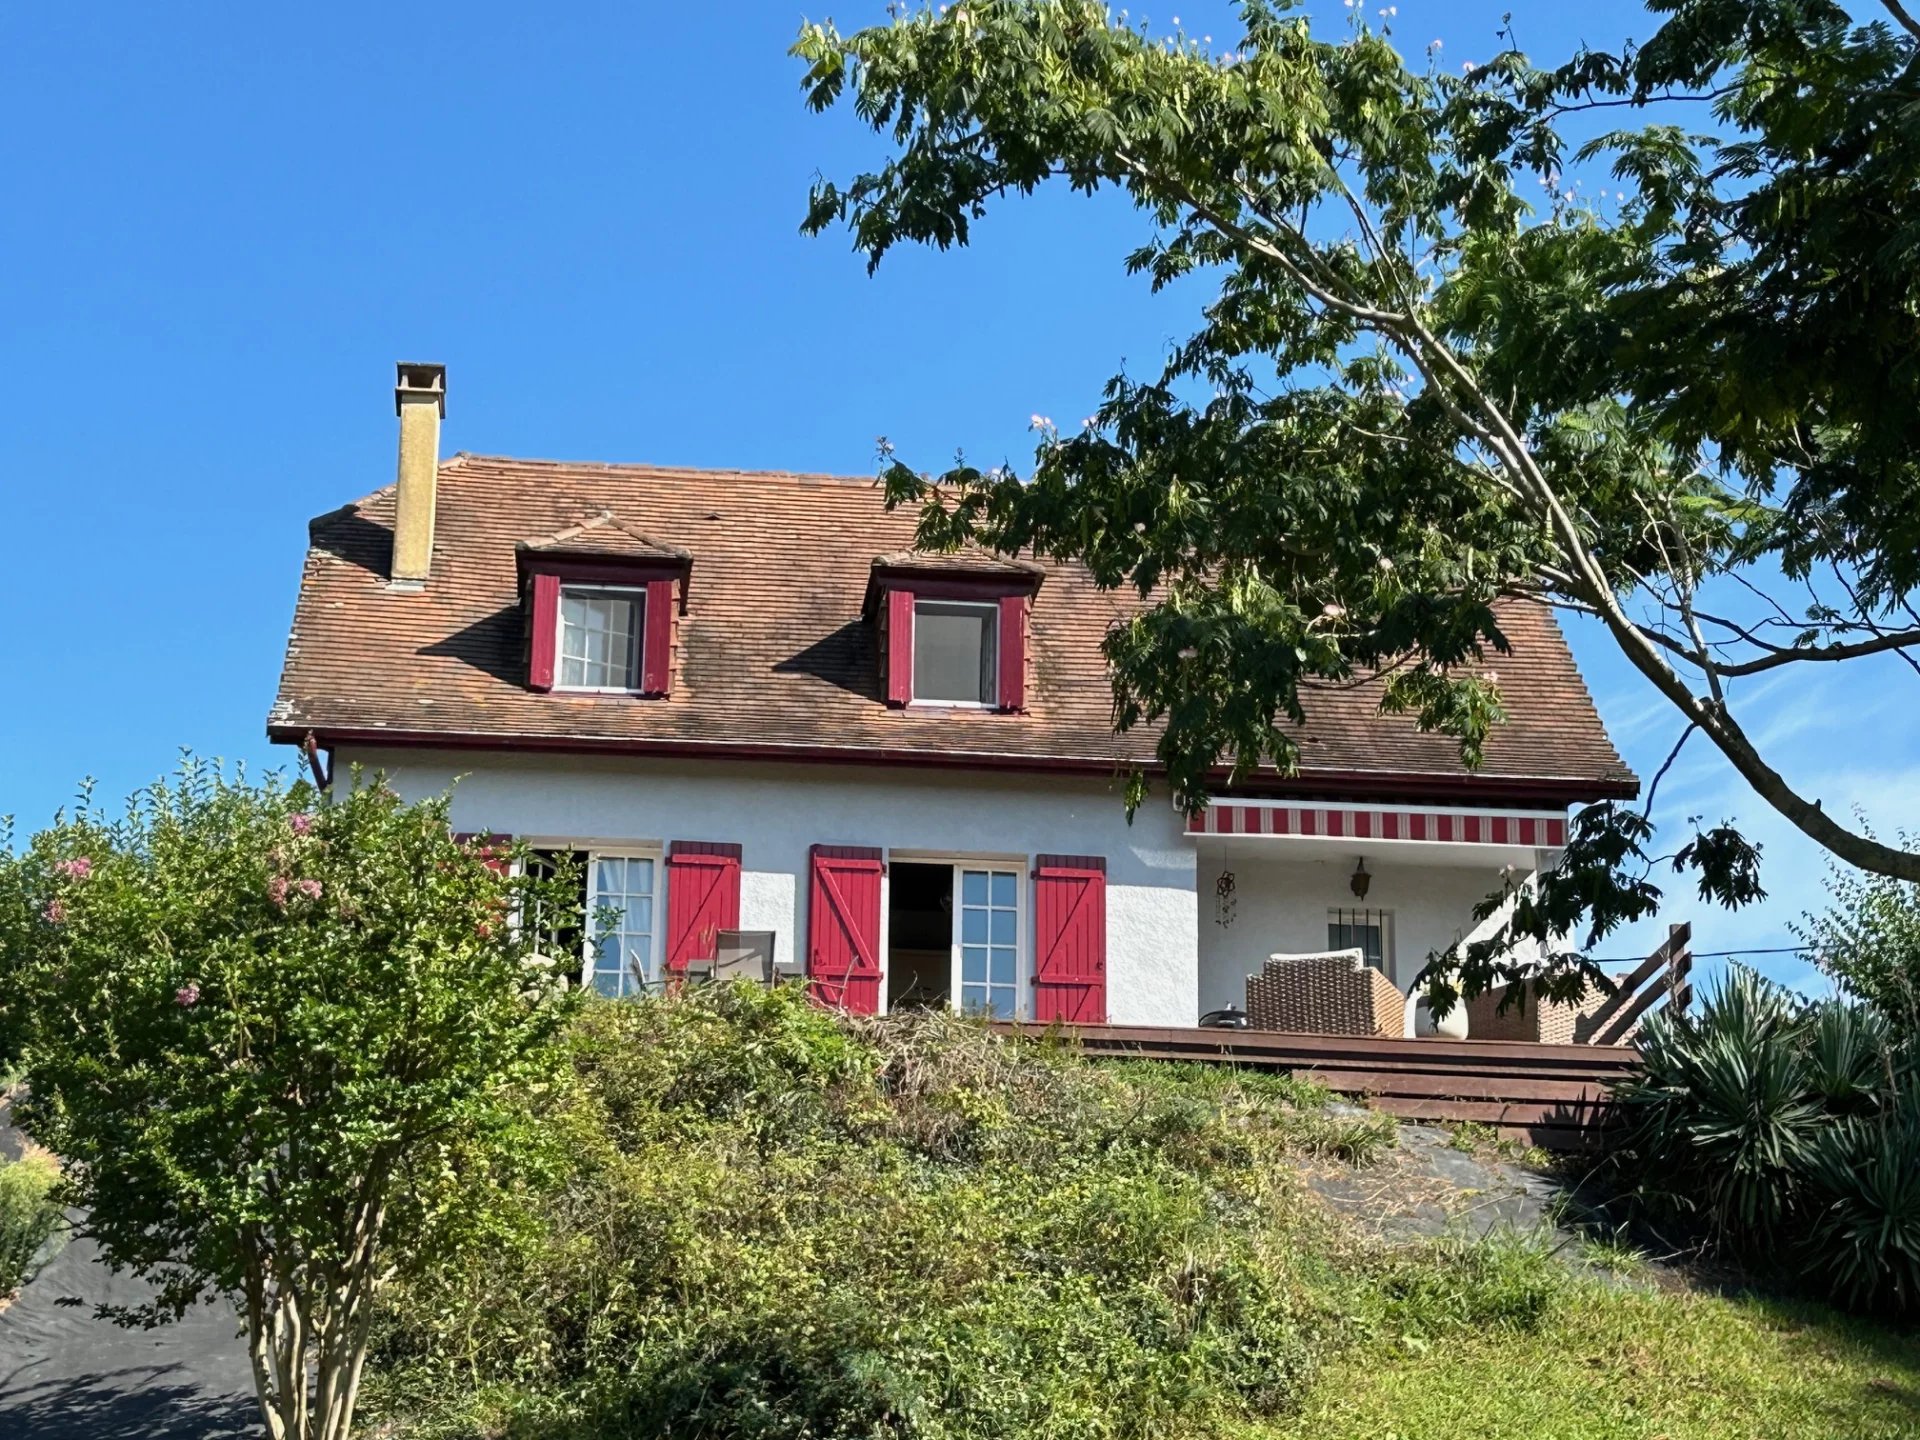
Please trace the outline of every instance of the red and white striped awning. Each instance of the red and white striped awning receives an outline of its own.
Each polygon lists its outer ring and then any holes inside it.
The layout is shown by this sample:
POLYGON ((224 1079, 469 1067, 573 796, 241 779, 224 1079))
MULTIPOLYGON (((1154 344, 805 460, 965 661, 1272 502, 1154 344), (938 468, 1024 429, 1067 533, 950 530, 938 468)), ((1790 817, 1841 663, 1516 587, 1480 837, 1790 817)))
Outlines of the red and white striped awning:
POLYGON ((1214 800, 1205 810, 1187 817, 1186 830, 1189 835, 1305 837, 1554 848, 1566 845, 1565 812, 1346 806, 1268 801, 1214 800))

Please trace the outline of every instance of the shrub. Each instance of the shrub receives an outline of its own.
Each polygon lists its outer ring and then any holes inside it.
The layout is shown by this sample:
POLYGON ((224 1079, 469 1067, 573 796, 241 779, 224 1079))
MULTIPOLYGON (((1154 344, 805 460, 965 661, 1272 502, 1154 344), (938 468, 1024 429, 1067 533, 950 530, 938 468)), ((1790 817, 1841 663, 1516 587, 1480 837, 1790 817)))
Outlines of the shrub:
POLYGON ((58 1166, 46 1153, 31 1149, 18 1160, 0 1159, 0 1302, 13 1293, 27 1277, 30 1267, 44 1245, 56 1235, 63 1217, 52 1196, 59 1177, 58 1166))
POLYGON ((1640 1202, 1658 1215, 1697 1222, 1711 1243, 1751 1265, 1794 1268, 1803 1280, 1856 1307, 1906 1311, 1920 1301, 1920 1101, 1910 1042, 1873 1009, 1840 997, 1812 1004, 1738 967, 1706 998, 1697 1017, 1660 1013, 1641 1032, 1642 1073, 1616 1088, 1610 1164, 1630 1181, 1640 1202))
POLYGON ((343 1440, 350 1430, 375 1298, 388 1279, 515 1237, 498 1199, 535 1173, 548 1150, 530 1106, 567 1075, 560 1039, 571 1004, 510 914, 558 898, 538 881, 506 878, 449 832, 444 799, 410 807, 380 783, 330 793, 232 782, 212 767, 188 764, 177 784, 152 786, 117 819, 82 806, 16 852, 0 846, 0 984, 7 994, 6 1045, 24 1061, 20 1125, 63 1160, 69 1192, 108 1261, 155 1282, 154 1300, 118 1317, 129 1322, 164 1320, 210 1292, 232 1297, 244 1324, 265 1430, 275 1440, 343 1440))
POLYGON ((1282 1080, 1087 1063, 1062 1050, 1010 1043, 947 1014, 856 1021, 820 1012, 795 991, 720 987, 662 999, 592 1004, 575 1029, 576 1090, 560 1119, 575 1164, 567 1183, 550 1197, 528 1196, 545 1230, 541 1245, 410 1278, 391 1296, 378 1347, 387 1404, 453 1430, 606 1436, 1137 1436, 1190 1433, 1291 1400, 1336 1323, 1320 1278, 1322 1212, 1299 1201, 1286 1154, 1312 1139, 1319 1092, 1282 1080))

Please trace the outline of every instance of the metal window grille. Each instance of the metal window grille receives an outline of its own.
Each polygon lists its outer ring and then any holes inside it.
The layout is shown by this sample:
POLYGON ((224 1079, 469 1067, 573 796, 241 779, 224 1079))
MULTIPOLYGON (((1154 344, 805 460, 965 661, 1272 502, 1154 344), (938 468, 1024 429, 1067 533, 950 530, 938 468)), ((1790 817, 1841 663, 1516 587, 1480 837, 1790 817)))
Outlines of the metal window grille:
POLYGON ((1330 909, 1328 917, 1328 948, 1334 950, 1361 949, 1367 965, 1384 973, 1389 970, 1392 957, 1391 938, 1391 913, 1384 909, 1330 909))

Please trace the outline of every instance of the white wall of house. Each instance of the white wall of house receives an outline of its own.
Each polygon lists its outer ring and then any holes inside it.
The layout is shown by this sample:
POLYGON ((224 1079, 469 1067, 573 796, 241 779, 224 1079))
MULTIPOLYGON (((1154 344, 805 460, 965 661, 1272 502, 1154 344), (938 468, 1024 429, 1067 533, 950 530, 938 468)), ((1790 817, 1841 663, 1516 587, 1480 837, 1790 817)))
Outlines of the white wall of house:
POLYGON ((1201 1010, 1245 1004, 1245 980, 1271 954, 1321 951, 1327 947, 1329 910, 1380 909, 1391 913, 1391 978, 1406 991, 1431 950, 1447 945, 1474 929, 1473 906, 1500 887, 1508 855, 1489 846, 1487 855, 1445 864, 1397 860, 1373 847, 1365 854, 1372 879, 1366 900, 1356 899, 1349 888, 1357 853, 1329 853, 1306 859, 1283 858, 1287 840, 1250 841, 1231 851, 1203 843, 1197 869, 1199 892, 1199 993, 1201 1010), (1215 887, 1226 870, 1233 871, 1235 898, 1231 923, 1223 926, 1215 887))
MULTIPOLYGON (((454 787, 451 821, 457 830, 581 842, 658 846, 679 839, 742 844, 741 925, 774 931, 780 956, 804 956, 809 848, 815 843, 880 847, 901 857, 1016 861, 1024 874, 1037 853, 1099 854, 1108 862, 1108 1019, 1123 1024, 1191 1025, 1197 1018, 1199 961, 1194 849, 1170 806, 1148 804, 1129 825, 1118 790, 1103 780, 951 770, 679 760, 341 749, 333 758, 343 785, 351 764, 384 771, 401 795, 418 799, 454 787)), ((1023 968, 1031 967, 1031 883, 1023 882, 1023 968)))

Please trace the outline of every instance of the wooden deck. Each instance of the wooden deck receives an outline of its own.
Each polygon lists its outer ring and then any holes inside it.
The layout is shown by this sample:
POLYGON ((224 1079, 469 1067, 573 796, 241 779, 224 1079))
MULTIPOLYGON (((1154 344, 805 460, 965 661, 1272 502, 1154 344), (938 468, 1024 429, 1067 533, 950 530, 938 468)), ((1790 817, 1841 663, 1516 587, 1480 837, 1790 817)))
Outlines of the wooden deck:
MULTIPOLYGON (((1088 1055, 1189 1061, 1286 1072, 1367 1102, 1375 1109, 1409 1119, 1480 1122, 1507 1136, 1552 1149, 1578 1149, 1590 1140, 1607 1086, 1628 1074, 1638 1062, 1632 1047, 1434 1039, 1397 1039, 1272 1032, 1100 1025, 1065 1029, 1088 1055)), ((1053 1032, 1040 1025, 1009 1023, 995 1027, 1007 1033, 1039 1037, 1053 1032)))

